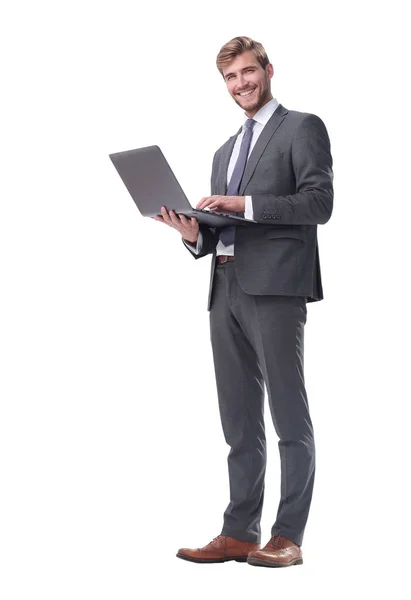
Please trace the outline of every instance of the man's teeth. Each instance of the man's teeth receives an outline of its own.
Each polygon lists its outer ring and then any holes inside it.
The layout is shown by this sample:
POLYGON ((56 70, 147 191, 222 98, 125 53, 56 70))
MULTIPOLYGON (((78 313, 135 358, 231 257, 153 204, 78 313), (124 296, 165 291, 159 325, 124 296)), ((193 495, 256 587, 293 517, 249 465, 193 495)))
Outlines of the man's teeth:
POLYGON ((242 93, 240 93, 240 96, 247 96, 251 94, 254 90, 249 90, 249 91, 242 93))

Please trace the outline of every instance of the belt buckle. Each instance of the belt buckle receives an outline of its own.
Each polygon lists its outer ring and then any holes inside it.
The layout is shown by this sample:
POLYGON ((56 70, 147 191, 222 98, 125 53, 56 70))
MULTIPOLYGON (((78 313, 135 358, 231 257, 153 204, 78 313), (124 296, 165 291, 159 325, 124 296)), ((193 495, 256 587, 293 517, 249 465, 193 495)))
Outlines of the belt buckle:
POLYGON ((228 260, 228 256, 224 255, 219 258, 219 263, 222 264, 226 263, 228 260))

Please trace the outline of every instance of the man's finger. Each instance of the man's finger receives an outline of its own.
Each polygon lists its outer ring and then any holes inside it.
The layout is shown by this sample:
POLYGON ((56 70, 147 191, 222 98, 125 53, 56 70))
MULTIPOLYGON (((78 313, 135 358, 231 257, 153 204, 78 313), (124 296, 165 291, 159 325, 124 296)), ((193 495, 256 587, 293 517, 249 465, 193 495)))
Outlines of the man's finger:
POLYGON ((161 208, 161 212, 163 217, 166 222, 169 222, 170 220, 170 218, 166 208, 164 206, 162 207, 161 208))
POLYGON ((173 227, 180 225, 180 221, 179 220, 172 209, 168 213, 167 217, 165 217, 165 219, 170 226, 173 227))
POLYGON ((203 208, 208 205, 207 204, 210 200, 211 202, 211 197, 203 197, 197 205, 197 208, 203 208))
POLYGON ((167 221, 161 217, 157 218, 156 216, 155 220, 156 220, 163 223, 168 226, 171 227, 173 227, 173 224, 172 223, 167 221))
POLYGON ((170 215, 165 207, 161 207, 161 209, 163 221, 165 223, 169 226, 172 227, 174 227, 174 223, 170 215))
POLYGON ((172 210, 170 210, 170 214, 169 212, 171 218, 172 224, 177 226, 177 227, 181 226, 181 221, 179 217, 181 215, 176 215, 174 211, 172 210))

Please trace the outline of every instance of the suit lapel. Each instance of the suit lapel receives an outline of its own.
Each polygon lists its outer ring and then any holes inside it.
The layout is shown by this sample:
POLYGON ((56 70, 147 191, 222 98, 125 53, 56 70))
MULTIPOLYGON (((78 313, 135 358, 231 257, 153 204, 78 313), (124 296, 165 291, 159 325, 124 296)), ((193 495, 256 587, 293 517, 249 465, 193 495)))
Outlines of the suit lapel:
MULTIPOLYGON (((240 196, 244 195, 243 192, 250 179, 259 160, 271 138, 289 111, 280 104, 264 127, 248 159, 239 191, 240 196)), ((226 195, 228 186, 227 177, 228 166, 235 142, 242 130, 241 126, 236 134, 227 141, 222 151, 220 166, 216 182, 216 195, 226 195)))
POLYGON ((248 159, 239 190, 239 196, 243 196, 243 193, 254 171, 256 166, 268 143, 283 120, 288 112, 280 103, 277 109, 270 118, 264 127, 248 159))

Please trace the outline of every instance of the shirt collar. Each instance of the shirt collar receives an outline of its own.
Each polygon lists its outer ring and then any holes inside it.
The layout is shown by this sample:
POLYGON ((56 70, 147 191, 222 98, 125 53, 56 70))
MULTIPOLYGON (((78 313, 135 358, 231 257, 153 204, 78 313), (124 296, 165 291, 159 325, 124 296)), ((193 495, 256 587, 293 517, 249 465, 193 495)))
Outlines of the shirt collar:
MULTIPOLYGON (((275 111, 279 105, 279 103, 275 97, 267 103, 257 112, 252 119, 259 123, 264 127, 275 111)), ((243 126, 244 128, 244 123, 248 120, 248 116, 244 115, 244 121, 243 126)))

